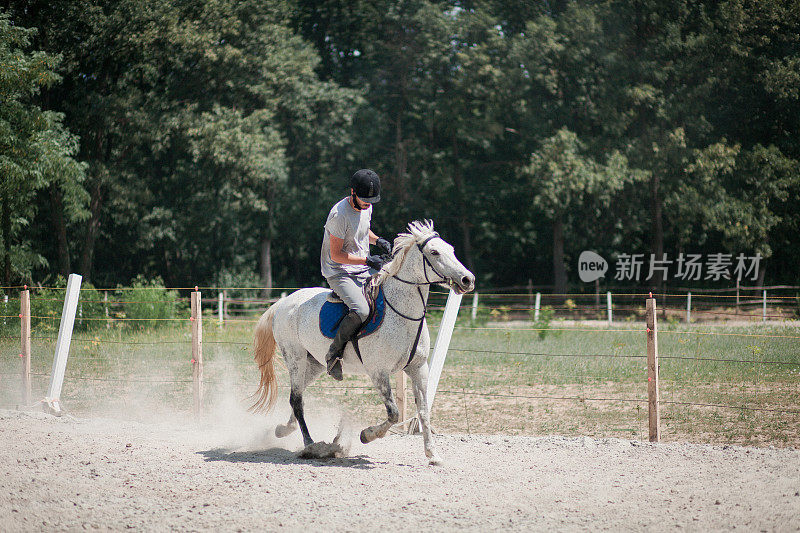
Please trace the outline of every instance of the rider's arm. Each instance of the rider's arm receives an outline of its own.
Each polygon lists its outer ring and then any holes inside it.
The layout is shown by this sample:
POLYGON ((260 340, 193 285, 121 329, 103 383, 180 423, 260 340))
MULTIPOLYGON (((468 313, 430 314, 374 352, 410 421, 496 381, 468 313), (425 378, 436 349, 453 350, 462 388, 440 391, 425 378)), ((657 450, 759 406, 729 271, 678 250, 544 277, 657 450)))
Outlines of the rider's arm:
MULTIPOLYGON (((331 260, 337 263, 343 264, 360 265, 366 265, 366 259, 343 251, 344 240, 330 234, 330 252, 331 260)), ((370 242, 374 242, 372 239, 374 235, 370 230, 370 242)), ((374 240, 378 240, 376 236, 374 240)))
POLYGON ((375 244, 379 237, 377 235, 373 233, 371 229, 369 231, 369 243, 373 245, 375 244))

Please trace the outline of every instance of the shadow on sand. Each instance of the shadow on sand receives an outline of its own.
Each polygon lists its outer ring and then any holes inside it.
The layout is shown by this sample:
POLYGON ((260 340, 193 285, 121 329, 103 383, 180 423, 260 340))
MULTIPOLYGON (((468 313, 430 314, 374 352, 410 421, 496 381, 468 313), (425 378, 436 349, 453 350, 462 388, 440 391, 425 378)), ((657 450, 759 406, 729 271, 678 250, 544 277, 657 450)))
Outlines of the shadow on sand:
POLYGON ((217 461, 224 461, 236 463, 261 463, 284 464, 309 464, 317 466, 346 467, 350 468, 367 469, 374 468, 377 463, 364 456, 332 458, 314 459, 301 458, 298 453, 282 448, 274 447, 265 450, 235 451, 223 448, 217 448, 196 452, 204 457, 206 462, 217 461))

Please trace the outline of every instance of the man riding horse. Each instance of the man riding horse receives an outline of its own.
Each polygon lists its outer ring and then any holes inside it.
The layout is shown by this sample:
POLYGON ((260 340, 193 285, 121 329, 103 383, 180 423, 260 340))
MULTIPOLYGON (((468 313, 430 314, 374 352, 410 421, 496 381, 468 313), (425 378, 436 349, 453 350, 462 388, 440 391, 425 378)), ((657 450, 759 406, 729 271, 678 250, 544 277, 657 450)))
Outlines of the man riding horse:
POLYGON ((379 271, 386 261, 382 255, 369 255, 369 245, 374 244, 386 254, 391 255, 391 245, 388 240, 378 237, 370 228, 372 205, 380 201, 380 177, 371 169, 361 169, 354 173, 350 180, 350 195, 337 203, 331 209, 324 227, 324 236, 320 255, 321 271, 329 285, 348 307, 349 311, 342 320, 326 356, 327 371, 335 380, 343 380, 341 362, 345 344, 356 334, 368 317, 370 309, 362 288, 370 276, 370 268, 379 271))

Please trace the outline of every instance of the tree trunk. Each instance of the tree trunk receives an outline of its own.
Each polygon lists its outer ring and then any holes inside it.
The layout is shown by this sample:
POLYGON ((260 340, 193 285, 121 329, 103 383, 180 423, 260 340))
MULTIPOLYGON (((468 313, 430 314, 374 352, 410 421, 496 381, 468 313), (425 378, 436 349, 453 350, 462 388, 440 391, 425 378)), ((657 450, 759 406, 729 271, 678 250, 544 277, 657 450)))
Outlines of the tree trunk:
POLYGON ((407 170, 408 157, 407 156, 405 142, 403 138, 402 125, 403 106, 401 104, 397 111, 395 129, 395 170, 396 182, 393 188, 398 200, 398 205, 406 205, 408 198, 408 191, 405 185, 405 177, 407 170))
POLYGON ((64 218, 63 205, 61 193, 56 186, 50 186, 50 196, 52 223, 52 228, 57 238, 57 259, 59 272, 65 276, 65 278, 69 276, 71 268, 65 221, 64 218))
POLYGON ((266 215, 266 222, 260 245, 259 263, 262 288, 262 297, 269 298, 273 287, 273 274, 271 252, 272 237, 274 236, 274 225, 273 214, 275 210, 275 183, 269 183, 266 192, 266 197, 268 208, 266 215))
POLYGON ((87 227, 81 259, 80 266, 80 272, 86 282, 90 281, 93 264, 95 244, 100 223, 100 218, 103 201, 103 197, 101 184, 98 182, 94 188, 91 195, 90 208, 91 215, 87 227))
POLYGON ((271 253, 271 238, 269 235, 262 237, 260 251, 260 269, 262 289, 262 296, 265 298, 269 298, 273 284, 272 274, 271 253))
POLYGON ((554 283, 554 294, 565 294, 567 287, 566 269, 564 262, 564 247, 563 224, 563 220, 561 215, 556 215, 553 221, 553 261, 554 283))
MULTIPOLYGON (((663 259, 664 247, 663 220, 662 211, 662 201, 659 195, 660 182, 660 178, 657 172, 654 172, 650 181, 651 197, 652 229, 652 236, 651 251, 657 261, 663 259)), ((657 289, 663 286, 664 281, 661 271, 656 271, 650 281, 652 288, 657 289)))
POLYGON ((465 194, 457 140, 454 136, 453 141, 453 179, 456 192, 456 198, 458 214, 457 217, 462 236, 462 242, 464 249, 464 261, 468 269, 474 273, 475 267, 471 242, 471 237, 470 224, 468 218, 468 212, 465 199, 465 194))
POLYGON ((765 269, 763 264, 762 263, 759 267, 759 272, 757 277, 756 286, 759 288, 763 288, 765 280, 765 269))
POLYGON ((3 249, 3 276, 4 286, 11 286, 11 263, 10 259, 11 237, 11 224, 9 200, 7 196, 4 196, 2 203, 2 227, 3 249))

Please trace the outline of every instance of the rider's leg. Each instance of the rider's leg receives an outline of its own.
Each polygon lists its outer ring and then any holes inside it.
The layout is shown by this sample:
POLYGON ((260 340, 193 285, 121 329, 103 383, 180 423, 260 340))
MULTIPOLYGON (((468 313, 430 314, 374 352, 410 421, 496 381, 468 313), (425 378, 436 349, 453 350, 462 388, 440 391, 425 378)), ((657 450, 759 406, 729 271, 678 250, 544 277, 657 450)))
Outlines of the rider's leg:
POLYGON ((347 276, 340 276, 328 278, 328 283, 348 307, 350 311, 342 320, 336 335, 326 355, 327 371, 336 380, 342 380, 341 360, 345 345, 359 329, 368 316, 369 312, 369 306, 362 290, 363 280, 347 276))
POLYGON ((350 311, 342 320, 336 335, 331 344, 326 356, 327 372, 338 381, 343 379, 342 373, 341 360, 344 348, 348 342, 359 329, 363 322, 362 318, 354 311, 350 311))

